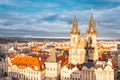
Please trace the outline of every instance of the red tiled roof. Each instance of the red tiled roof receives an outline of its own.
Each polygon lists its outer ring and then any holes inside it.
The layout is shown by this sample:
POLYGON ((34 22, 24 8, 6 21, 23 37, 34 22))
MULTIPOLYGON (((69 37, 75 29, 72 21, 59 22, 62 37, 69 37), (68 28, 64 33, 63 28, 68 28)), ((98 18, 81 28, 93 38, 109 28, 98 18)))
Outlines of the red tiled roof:
POLYGON ((77 65, 77 67, 80 71, 82 69, 82 65, 77 65))
POLYGON ((69 64, 67 65, 68 69, 71 69, 75 67, 75 65, 71 64, 69 64))
POLYGON ((15 58, 16 56, 16 54, 12 54, 8 56, 11 58, 15 58))
POLYGON ((68 56, 67 56, 62 55, 57 58, 62 61, 61 64, 62 67, 66 65, 68 62, 68 56))
POLYGON ((48 54, 40 53, 38 54, 28 54, 28 56, 35 57, 41 57, 41 60, 44 61, 50 56, 48 54))
POLYGON ((21 67, 19 66, 22 66, 22 68, 25 67, 23 68, 30 67, 35 70, 35 66, 37 66, 39 68, 36 70, 41 71, 44 69, 45 69, 45 65, 44 62, 39 60, 40 59, 36 57, 26 56, 19 56, 17 57, 11 61, 13 65, 17 65, 20 69, 21 67))
POLYGON ((111 62, 114 68, 118 68, 118 66, 116 62, 115 63, 114 59, 111 59, 111 62))
POLYGON ((32 49, 30 50, 35 51, 40 51, 41 48, 37 46, 35 46, 30 48, 32 49))

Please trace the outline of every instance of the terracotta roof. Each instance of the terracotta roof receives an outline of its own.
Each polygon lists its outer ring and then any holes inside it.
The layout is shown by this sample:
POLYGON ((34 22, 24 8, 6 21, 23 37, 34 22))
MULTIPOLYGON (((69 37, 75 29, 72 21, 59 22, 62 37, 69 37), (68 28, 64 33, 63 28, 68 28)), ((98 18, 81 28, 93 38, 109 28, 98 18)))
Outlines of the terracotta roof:
POLYGON ((36 57, 26 56, 19 56, 17 57, 11 61, 13 65, 16 65, 20 68, 25 68, 30 67, 34 70, 39 71, 41 71, 45 69, 45 65, 43 61, 39 60, 40 59, 36 57), (36 66, 37 68, 38 69, 35 68, 36 66))
POLYGON ((62 55, 57 58, 62 61, 61 64, 62 67, 66 65, 68 62, 68 56, 67 56, 62 55))
POLYGON ((10 54, 9 57, 11 58, 15 58, 16 56, 16 54, 10 54))
POLYGON ((112 59, 110 60, 114 68, 118 68, 118 66, 114 59, 112 59))
POLYGON ((30 49, 33 51, 40 51, 41 48, 37 46, 35 46, 30 49))
POLYGON ((76 65, 79 70, 81 70, 82 69, 82 65, 81 64, 77 64, 79 65, 76 65))
POLYGON ((38 54, 28 54, 28 56, 37 57, 41 57, 41 60, 44 61, 49 57, 48 53, 44 54, 46 53, 40 53, 38 54))
POLYGON ((75 67, 75 65, 73 64, 68 64, 67 67, 69 69, 71 69, 75 67))

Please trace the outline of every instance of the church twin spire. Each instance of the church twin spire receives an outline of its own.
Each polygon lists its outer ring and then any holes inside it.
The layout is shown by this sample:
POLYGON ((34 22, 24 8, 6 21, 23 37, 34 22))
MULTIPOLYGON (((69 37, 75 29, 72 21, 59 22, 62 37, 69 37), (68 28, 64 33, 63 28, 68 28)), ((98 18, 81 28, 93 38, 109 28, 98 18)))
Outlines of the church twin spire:
POLYGON ((74 17, 73 26, 71 32, 73 34, 80 34, 79 27, 78 29, 78 24, 76 16, 74 17))
MULTIPOLYGON (((94 32, 99 33, 97 31, 95 19, 94 21, 94 18, 92 13, 91 16, 89 23, 89 26, 87 32, 94 32)), ((76 16, 74 17, 73 26, 71 32, 73 34, 80 34, 80 30, 79 29, 77 20, 76 16)))
POLYGON ((89 23, 89 26, 87 32, 87 33, 92 32, 94 32, 99 33, 97 31, 95 19, 94 21, 94 18, 92 13, 91 16, 89 23))
POLYGON ((96 24, 93 16, 92 14, 89 22, 89 26, 87 32, 87 39, 84 39, 84 36, 81 35, 79 29, 77 19, 75 15, 74 19, 72 29, 70 33, 71 41, 70 53, 68 54, 70 54, 69 57, 69 63, 76 64, 74 65, 79 64, 81 64, 85 62, 87 60, 91 60, 96 61, 98 59, 97 48, 97 44, 96 46, 97 42, 97 35, 96 24))

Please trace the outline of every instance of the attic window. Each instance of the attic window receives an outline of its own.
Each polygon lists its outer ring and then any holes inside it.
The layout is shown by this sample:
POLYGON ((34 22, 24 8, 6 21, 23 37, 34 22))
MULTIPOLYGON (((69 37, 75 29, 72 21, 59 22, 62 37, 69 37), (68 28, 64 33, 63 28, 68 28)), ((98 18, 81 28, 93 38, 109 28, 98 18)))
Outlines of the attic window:
POLYGON ((35 70, 38 70, 38 66, 35 66, 35 70))

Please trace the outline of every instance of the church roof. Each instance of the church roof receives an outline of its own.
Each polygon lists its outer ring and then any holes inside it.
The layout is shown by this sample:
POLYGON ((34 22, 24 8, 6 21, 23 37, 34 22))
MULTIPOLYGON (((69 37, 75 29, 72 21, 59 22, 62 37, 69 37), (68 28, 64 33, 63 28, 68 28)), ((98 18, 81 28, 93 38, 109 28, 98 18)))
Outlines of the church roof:
POLYGON ((75 15, 72 28, 71 33, 75 34, 76 33, 80 34, 79 27, 78 29, 78 24, 76 16, 75 15))
POLYGON ((89 27, 91 31, 93 28, 93 31, 96 26, 96 23, 94 19, 93 15, 92 13, 89 23, 89 27))
POLYGON ((88 31, 91 32, 97 31, 96 27, 96 23, 94 19, 93 14, 91 14, 91 18, 90 18, 88 31))

